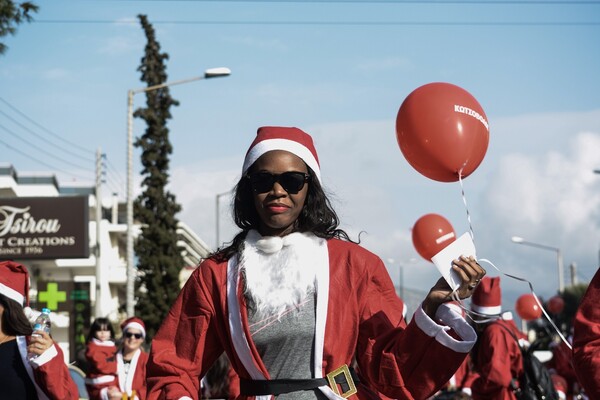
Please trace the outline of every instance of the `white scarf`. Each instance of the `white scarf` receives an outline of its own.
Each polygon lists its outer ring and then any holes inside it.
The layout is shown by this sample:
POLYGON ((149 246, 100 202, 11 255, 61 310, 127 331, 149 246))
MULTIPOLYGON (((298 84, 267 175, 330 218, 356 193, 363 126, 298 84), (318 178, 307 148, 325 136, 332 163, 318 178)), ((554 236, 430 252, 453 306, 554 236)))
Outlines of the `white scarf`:
POLYGON ((258 315, 265 316, 277 315, 279 318, 287 309, 297 307, 309 294, 314 292, 316 271, 315 267, 317 264, 314 259, 320 239, 309 233, 294 233, 281 237, 274 236, 262 237, 256 230, 251 230, 246 237, 241 257, 240 270, 245 280, 245 293, 252 302, 258 315))

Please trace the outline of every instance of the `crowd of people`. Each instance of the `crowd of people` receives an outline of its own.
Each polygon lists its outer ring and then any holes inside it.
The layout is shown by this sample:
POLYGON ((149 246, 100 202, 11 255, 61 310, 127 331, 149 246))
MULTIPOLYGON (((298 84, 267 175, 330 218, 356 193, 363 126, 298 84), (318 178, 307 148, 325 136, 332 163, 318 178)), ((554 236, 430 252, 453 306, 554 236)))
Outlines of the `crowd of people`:
MULTIPOLYGON (((319 159, 311 136, 297 128, 268 126, 259 129, 246 154, 234 195, 233 217, 240 230, 228 245, 214 252, 194 270, 151 343, 150 352, 145 351, 146 331, 143 320, 132 315, 120 323, 121 335, 117 338, 112 321, 101 317, 95 319, 87 337, 85 357, 87 362, 86 388, 90 399, 169 400, 173 399, 275 397, 285 400, 361 398, 406 399, 457 398, 517 400, 518 376, 524 371, 520 349, 528 339, 515 325, 509 312, 502 311, 500 277, 489 277, 472 255, 460 255, 451 265, 460 282, 454 291, 442 277, 434 283, 409 321, 403 314, 404 306, 381 259, 350 238, 339 226, 340 222, 323 187, 319 159)), ((77 399, 77 388, 70 376, 61 349, 46 332, 34 332, 23 308, 28 305, 29 279, 26 266, 6 260, 0 264, 0 395, 12 399, 77 399)), ((568 346, 556 345, 551 368, 561 399, 600 398, 600 271, 591 283, 576 316, 572 340, 574 352, 568 346)))

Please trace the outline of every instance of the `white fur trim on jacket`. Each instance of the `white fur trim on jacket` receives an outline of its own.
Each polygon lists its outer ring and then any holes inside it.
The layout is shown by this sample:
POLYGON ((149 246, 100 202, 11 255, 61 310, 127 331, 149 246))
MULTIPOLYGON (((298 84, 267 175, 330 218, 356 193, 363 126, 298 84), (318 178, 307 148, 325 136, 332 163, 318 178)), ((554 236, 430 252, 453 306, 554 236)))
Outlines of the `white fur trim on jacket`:
POLYGON ((436 312, 436 319, 440 320, 445 325, 440 325, 435 322, 423 311, 422 307, 418 307, 414 315, 418 327, 429 336, 434 338, 441 344, 457 352, 468 353, 476 343, 477 336, 473 328, 466 322, 464 318, 449 308, 440 306, 436 312), (462 340, 456 340, 447 333, 451 328, 457 333, 462 340))
MULTIPOLYGON (((320 238, 318 248, 314 255, 315 262, 320 265, 315 267, 318 272, 316 278, 316 311, 314 357, 315 363, 313 367, 315 378, 323 378, 322 364, 329 293, 329 254, 326 240, 320 238)), ((238 261, 237 257, 233 257, 228 261, 227 284, 227 295, 229 312, 229 321, 233 344, 237 355, 253 380, 262 380, 266 378, 256 365, 253 359, 248 342, 242 326, 237 290, 239 283, 239 275, 237 265, 238 261)), ((340 396, 336 395, 329 386, 320 386, 320 390, 329 400, 345 400, 340 396)), ((268 400, 272 396, 256 396, 256 400, 268 400)))
MULTIPOLYGON (((22 361, 29 376, 34 385, 39 400, 50 400, 47 396, 43 391, 38 385, 36 381, 34 376, 33 367, 30 363, 27 356, 27 342, 26 337, 22 336, 17 336, 16 338, 19 351, 22 361)), ((50 348, 54 348, 54 344, 53 346, 50 348)), ((56 352, 56 349, 53 350, 56 352)))
POLYGON ((139 348, 134 354, 130 362, 128 373, 126 374, 122 352, 117 352, 117 372, 119 379, 119 387, 121 391, 127 393, 128 396, 131 396, 133 387, 133 382, 135 374, 138 361, 141 353, 139 348))

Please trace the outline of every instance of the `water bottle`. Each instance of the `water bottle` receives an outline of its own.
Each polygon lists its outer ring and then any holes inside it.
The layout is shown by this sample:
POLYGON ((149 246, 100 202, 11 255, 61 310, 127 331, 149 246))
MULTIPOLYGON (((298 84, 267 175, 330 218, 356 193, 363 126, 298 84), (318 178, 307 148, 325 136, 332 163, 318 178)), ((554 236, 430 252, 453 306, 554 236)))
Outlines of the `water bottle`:
MULTIPOLYGON (((50 310, 47 308, 43 308, 41 313, 36 319, 33 327, 33 331, 43 331, 49 333, 51 329, 50 310)), ((38 357, 38 355, 31 352, 28 356, 29 360, 32 360, 38 357)), ((36 336, 35 332, 32 336, 36 336)))

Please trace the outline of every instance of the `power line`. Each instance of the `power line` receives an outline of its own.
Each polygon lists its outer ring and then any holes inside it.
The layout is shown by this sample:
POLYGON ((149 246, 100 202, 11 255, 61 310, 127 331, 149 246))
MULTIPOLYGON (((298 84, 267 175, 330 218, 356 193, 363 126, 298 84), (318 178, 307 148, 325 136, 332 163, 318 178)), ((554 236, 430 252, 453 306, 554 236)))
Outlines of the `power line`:
MULTIPOLYGON (((87 154, 92 155, 95 153, 83 147, 82 147, 77 144, 67 140, 51 131, 35 121, 29 117, 7 101, 0 96, 0 101, 1 101, 14 111, 30 122, 54 137, 64 142, 65 143, 77 148, 87 154)), ((92 162, 92 159, 87 160, 92 162)))
MULTIPOLYGON (((85 180, 90 180, 90 177, 86 177, 71 173, 44 162, 38 159, 32 159, 33 161, 43 165, 50 169, 65 173, 66 174, 73 177, 85 180)), ((0 139, 0 143, 4 144, 7 148, 11 149, 16 152, 30 159, 31 159, 31 155, 24 152, 0 139)))
POLYGON ((125 186, 124 181, 120 174, 113 165, 108 159, 108 157, 106 157, 106 160, 109 172, 112 172, 116 177, 118 182, 121 186, 123 189, 125 186))
POLYGON ((64 152, 74 157, 76 157, 84 161, 92 163, 94 160, 83 157, 79 154, 72 152, 67 149, 56 144, 50 141, 42 135, 39 134, 33 131, 16 120, 4 112, 5 111, 0 110, 0 114, 4 115, 7 118, 15 124, 35 136, 39 139, 64 152))
MULTIPOLYGON (((39 151, 44 154, 48 154, 47 150, 41 148, 16 134, 12 131, 1 124, 0 123, 0 128, 18 139, 24 142, 29 146, 39 151)), ((53 155, 53 158, 62 162, 70 165, 74 167, 79 168, 85 171, 94 171, 92 170, 64 159, 53 155)), ((31 158, 31 155, 26 155, 30 158, 31 158)))
MULTIPOLYGON (((160 21, 152 21, 153 24, 186 25, 268 25, 274 26, 278 25, 301 26, 307 25, 334 26, 542 26, 595 26, 600 25, 600 21, 551 21, 545 22, 523 21, 501 22, 461 21, 457 22, 443 21, 312 21, 308 20, 300 21, 261 21, 239 20, 164 20, 160 21)), ((136 24, 139 22, 133 20, 36 20, 37 23, 58 24, 136 24)))
MULTIPOLYGON (((487 4, 496 5, 500 4, 513 5, 517 4, 536 5, 550 5, 593 4, 591 5, 600 4, 599 0, 583 0, 579 1, 559 0, 554 1, 550 0, 458 0, 176 0, 180 2, 213 2, 260 3, 345 3, 368 4, 374 4, 378 3, 383 4, 450 4, 489 5, 487 4)), ((175 0, 127 0, 131 2, 166 2, 173 3, 175 0)))

